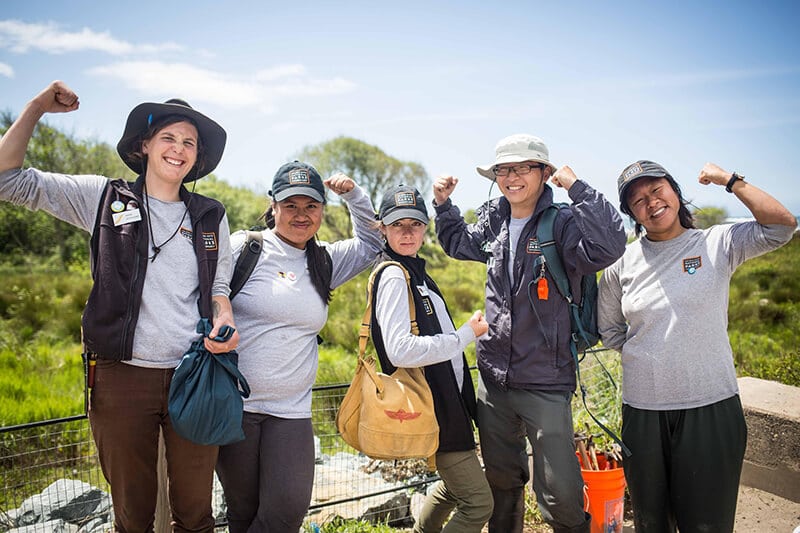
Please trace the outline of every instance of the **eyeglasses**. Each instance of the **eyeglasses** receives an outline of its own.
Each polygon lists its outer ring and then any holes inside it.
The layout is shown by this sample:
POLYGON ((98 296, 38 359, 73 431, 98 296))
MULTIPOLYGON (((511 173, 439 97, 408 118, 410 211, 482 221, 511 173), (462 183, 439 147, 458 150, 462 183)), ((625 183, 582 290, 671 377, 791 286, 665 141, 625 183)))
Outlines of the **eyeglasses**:
POLYGON ((510 166, 500 167, 495 166, 492 170, 496 177, 505 177, 509 175, 510 171, 512 171, 519 176, 527 175, 534 169, 541 169, 544 165, 537 163, 533 164, 518 164, 510 166))

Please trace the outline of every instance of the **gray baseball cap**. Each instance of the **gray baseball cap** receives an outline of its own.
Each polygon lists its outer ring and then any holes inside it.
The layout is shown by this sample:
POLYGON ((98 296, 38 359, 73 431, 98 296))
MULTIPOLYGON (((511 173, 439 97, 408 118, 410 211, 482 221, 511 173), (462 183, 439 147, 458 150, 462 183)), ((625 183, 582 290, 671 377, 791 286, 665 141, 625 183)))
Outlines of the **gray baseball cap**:
POLYGON ((620 203, 624 203, 625 194, 629 186, 638 179, 647 177, 654 178, 665 178, 674 181, 671 175, 667 172, 665 168, 658 164, 648 160, 640 160, 627 166, 619 176, 617 184, 620 203))
POLYGON ((520 163, 526 161, 532 161, 542 163, 550 167, 555 171, 558 169, 549 161, 549 151, 542 139, 528 134, 515 134, 499 140, 495 148, 496 156, 494 162, 476 168, 477 172, 481 175, 493 181, 495 180, 495 176, 493 172, 493 168, 498 165, 508 163, 520 163))

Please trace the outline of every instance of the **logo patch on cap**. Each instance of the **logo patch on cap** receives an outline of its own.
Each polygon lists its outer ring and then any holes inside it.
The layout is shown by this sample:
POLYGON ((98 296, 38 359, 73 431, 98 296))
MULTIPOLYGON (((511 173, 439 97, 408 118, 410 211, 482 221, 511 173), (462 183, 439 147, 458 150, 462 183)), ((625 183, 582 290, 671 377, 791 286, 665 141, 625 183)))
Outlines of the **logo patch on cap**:
POLYGON ((289 174, 288 181, 290 185, 295 185, 299 184, 306 185, 310 184, 310 180, 309 173, 307 169, 294 169, 289 174))
POLYGON ((634 163, 625 170, 623 174, 623 180, 627 180, 643 172, 642 166, 638 163, 634 163))
POLYGON ((416 206, 416 201, 414 193, 409 191, 404 191, 395 193, 395 205, 399 207, 400 206, 416 206))

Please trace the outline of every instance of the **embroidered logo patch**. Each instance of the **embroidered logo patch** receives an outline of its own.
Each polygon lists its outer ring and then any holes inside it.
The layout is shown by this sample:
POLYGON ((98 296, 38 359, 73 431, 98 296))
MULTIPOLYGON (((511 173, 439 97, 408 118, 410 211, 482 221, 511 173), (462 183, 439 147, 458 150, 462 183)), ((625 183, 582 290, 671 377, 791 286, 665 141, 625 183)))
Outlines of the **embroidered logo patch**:
POLYGON ((217 238, 215 232, 202 232, 204 247, 207 251, 208 250, 214 251, 218 249, 217 238))
POLYGON ((181 226, 180 231, 180 235, 185 238, 191 242, 192 240, 193 235, 192 230, 181 226))
POLYGON ((295 169, 289 173, 289 184, 293 185, 297 185, 310 184, 310 179, 309 174, 307 169, 295 169))
POLYGON ((627 180, 632 177, 642 173, 643 169, 639 163, 634 163, 625 170, 623 174, 623 180, 627 180))
POLYGON ((419 412, 407 412, 402 408, 396 411, 384 410, 384 411, 388 418, 392 419, 397 420, 401 423, 405 420, 412 420, 418 418, 422 414, 419 412))
POLYGON ((395 206, 415 206, 416 204, 414 193, 407 191, 395 193, 395 206))
POLYGON ((433 310, 431 302, 429 298, 422 298, 422 300, 424 311, 426 315, 433 315, 433 310))
POLYGON ((529 254, 541 255, 542 253, 537 238, 532 238, 528 240, 526 248, 526 252, 529 254))
POLYGON ((702 261, 700 256, 688 258, 683 259, 683 271, 691 275, 695 273, 697 269, 702 266, 702 261))

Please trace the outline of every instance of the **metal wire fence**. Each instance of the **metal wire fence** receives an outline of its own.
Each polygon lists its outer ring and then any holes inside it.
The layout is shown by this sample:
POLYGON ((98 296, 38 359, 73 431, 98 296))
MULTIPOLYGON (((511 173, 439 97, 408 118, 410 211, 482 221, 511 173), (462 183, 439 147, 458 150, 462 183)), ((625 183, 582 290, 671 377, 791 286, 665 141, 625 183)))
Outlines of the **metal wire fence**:
MULTIPOLYGON (((0 530, 5 531, 36 520, 35 512, 45 499, 60 503, 69 500, 76 484, 92 489, 71 504, 74 508, 59 512, 67 516, 84 531, 101 531, 91 527, 107 519, 110 512, 109 489, 100 469, 87 417, 80 415, 68 418, 10 427, 0 428, 0 464, 2 480, 0 487, 0 530)), ((359 518, 410 526, 410 509, 423 499, 424 489, 439 478, 426 472, 424 461, 373 461, 359 455, 341 440, 335 428, 335 416, 348 384, 314 387, 312 415, 315 434, 318 440, 317 461, 312 501, 308 516, 308 531, 313 531, 312 522, 322 524, 336 517, 359 518)), ((581 364, 581 373, 587 392, 587 404, 595 416, 615 431, 619 430, 621 397, 619 389, 620 368, 617 355, 607 351, 597 350, 588 352, 581 364)), ((577 397, 572 403, 576 430, 583 430, 587 422, 593 433, 600 434, 577 397)), ((225 527, 225 505, 221 487, 215 483, 215 514, 219 528, 225 527)))

